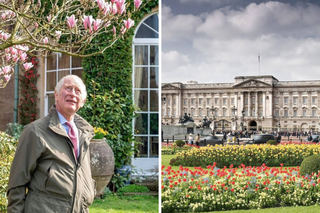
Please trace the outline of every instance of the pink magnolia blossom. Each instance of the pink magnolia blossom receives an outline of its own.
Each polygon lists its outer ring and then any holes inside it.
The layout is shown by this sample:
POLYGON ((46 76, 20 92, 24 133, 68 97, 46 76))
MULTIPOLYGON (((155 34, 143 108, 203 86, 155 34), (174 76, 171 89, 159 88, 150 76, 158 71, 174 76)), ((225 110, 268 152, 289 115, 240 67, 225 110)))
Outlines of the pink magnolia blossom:
POLYGON ((7 40, 10 36, 10 34, 3 32, 1 32, 0 37, 0 39, 7 40))
POLYGON ((27 57, 27 53, 23 52, 20 54, 20 59, 23 61, 25 61, 27 57))
POLYGON ((94 20, 92 16, 85 16, 85 14, 83 19, 82 19, 85 29, 89 29, 90 33, 92 30, 92 23, 94 20))
POLYGON ((33 67, 33 65, 30 61, 29 63, 24 63, 23 65, 25 70, 27 71, 33 67))
POLYGON ((118 12, 117 5, 114 3, 112 7, 112 12, 114 16, 117 12, 118 12))
POLYGON ((125 0, 117 0, 116 5, 117 5, 118 13, 119 14, 121 15, 122 14, 125 12, 125 7, 126 3, 125 5, 125 0))
POLYGON ((43 39, 43 43, 47 44, 48 42, 48 37, 46 37, 43 39))
POLYGON ((47 17, 48 22, 52 21, 51 20, 51 14, 48 16, 47 17))
POLYGON ((67 15, 67 25, 69 29, 71 29, 75 27, 76 23, 78 20, 76 20, 74 15, 71 15, 69 18, 67 15))
POLYGON ((11 70, 11 66, 8 65, 8 66, 3 67, 2 70, 4 74, 9 74, 11 70))
POLYGON ((1 16, 1 17, 4 21, 6 18, 6 13, 2 13, 1 16))
POLYGON ((134 0, 134 4, 136 9, 138 9, 140 6, 142 2, 142 0, 134 0))
POLYGON ((122 26, 120 31, 122 35, 123 34, 126 32, 127 28, 123 26, 122 26))
POLYGON ((100 10, 103 11, 105 7, 105 3, 107 3, 103 0, 97 0, 97 3, 100 10))
POLYGON ((105 15, 109 14, 112 10, 112 4, 107 2, 106 1, 104 9, 102 13, 105 15))
POLYGON ((11 55, 6 55, 6 59, 8 62, 11 58, 11 55))
POLYGON ((117 2, 117 0, 111 0, 112 4, 113 3, 117 2))
POLYGON ((60 39, 61 35, 61 31, 55 31, 56 38, 59 39, 60 39))
POLYGON ((5 78, 7 82, 10 80, 11 76, 11 74, 9 75, 4 75, 5 78))
POLYGON ((109 21, 105 23, 104 27, 106 28, 110 26, 111 24, 111 22, 109 21))
POLYGON ((37 22, 35 22, 35 28, 37 29, 39 26, 37 22))
POLYGON ((94 30, 95 31, 97 31, 99 28, 102 21, 101 19, 98 19, 93 22, 94 30))
POLYGON ((15 63, 16 62, 19 60, 19 57, 16 55, 12 55, 12 59, 15 63))
POLYGON ((124 24, 124 26, 126 29, 130 29, 134 24, 134 21, 132 19, 128 18, 128 20, 123 20, 124 24))
POLYGON ((114 25, 113 27, 113 33, 115 36, 116 33, 116 29, 114 25))

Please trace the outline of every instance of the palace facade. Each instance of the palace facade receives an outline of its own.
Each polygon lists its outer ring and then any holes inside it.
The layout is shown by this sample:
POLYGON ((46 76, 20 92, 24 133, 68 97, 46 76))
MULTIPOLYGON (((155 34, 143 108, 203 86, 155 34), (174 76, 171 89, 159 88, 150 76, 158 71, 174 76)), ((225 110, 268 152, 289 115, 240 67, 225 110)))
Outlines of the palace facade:
POLYGON ((188 116, 192 117, 197 125, 201 125, 203 121, 207 119, 211 122, 211 126, 215 131, 222 130, 247 130, 270 131, 318 131, 320 123, 320 80, 300 81, 280 81, 272 75, 262 75, 260 76, 236 76, 234 83, 199 83, 195 81, 190 81, 185 84, 178 82, 162 84, 162 123, 167 124, 178 124, 184 117, 188 116))

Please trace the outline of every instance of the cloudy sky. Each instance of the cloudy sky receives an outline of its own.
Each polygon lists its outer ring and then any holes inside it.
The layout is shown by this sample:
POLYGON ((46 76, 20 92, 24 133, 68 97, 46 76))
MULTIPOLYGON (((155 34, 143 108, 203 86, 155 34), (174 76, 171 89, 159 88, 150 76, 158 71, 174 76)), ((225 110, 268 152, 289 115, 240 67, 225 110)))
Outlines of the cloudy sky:
POLYGON ((320 0, 299 0, 267 1, 259 0, 255 1, 245 0, 162 0, 162 83, 180 82, 185 83, 190 80, 194 80, 200 83, 233 83, 235 76, 268 75, 272 75, 281 81, 309 80, 320 79, 320 0), (260 52, 260 67, 257 59, 260 52))

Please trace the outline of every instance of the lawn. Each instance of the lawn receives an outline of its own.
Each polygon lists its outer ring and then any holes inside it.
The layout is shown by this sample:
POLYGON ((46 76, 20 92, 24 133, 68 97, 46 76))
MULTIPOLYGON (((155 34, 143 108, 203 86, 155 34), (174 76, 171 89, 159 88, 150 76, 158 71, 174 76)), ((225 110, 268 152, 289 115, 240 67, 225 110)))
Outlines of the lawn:
POLYGON ((93 204, 89 207, 90 211, 90 213, 121 213, 125 212, 142 213, 158 213, 159 211, 159 207, 158 196, 154 196, 138 195, 126 196, 110 195, 103 199, 96 199, 93 204))
MULTIPOLYGON (((272 213, 276 211, 278 213, 288 213, 286 212, 295 213, 313 213, 320 212, 320 206, 309 206, 303 207, 305 206, 300 206, 298 207, 287 207, 275 208, 259 209, 247 210, 227 211, 214 211, 214 213, 259 213, 272 213)), ((162 155, 162 164, 160 165, 169 166, 170 159, 174 158, 174 155, 162 155)), ((180 168, 177 166, 172 166, 173 171, 174 170, 178 170, 180 168)), ((193 170, 195 168, 191 167, 187 167, 193 170)), ((203 168, 206 169, 208 168, 203 168)))

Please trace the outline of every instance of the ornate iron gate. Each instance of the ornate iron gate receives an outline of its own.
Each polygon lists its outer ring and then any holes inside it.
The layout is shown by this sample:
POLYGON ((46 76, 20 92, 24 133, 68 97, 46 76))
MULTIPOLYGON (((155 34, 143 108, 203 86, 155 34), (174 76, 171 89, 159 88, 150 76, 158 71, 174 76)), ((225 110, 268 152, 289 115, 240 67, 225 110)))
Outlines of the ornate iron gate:
POLYGON ((231 130, 231 122, 228 121, 223 119, 224 120, 222 120, 215 122, 215 129, 227 130, 231 130))

